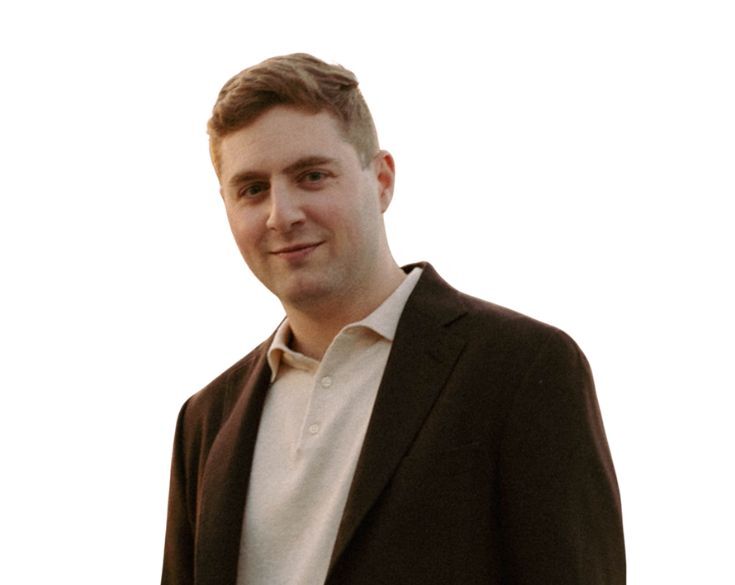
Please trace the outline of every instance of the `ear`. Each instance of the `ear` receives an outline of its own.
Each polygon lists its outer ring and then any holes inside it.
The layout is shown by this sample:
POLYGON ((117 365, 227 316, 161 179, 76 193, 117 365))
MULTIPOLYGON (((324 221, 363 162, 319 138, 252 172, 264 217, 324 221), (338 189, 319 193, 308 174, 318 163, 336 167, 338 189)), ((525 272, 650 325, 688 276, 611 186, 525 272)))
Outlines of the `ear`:
POLYGON ((391 154, 387 151, 381 150, 376 156, 373 162, 375 172, 379 189, 380 207, 382 214, 387 210, 392 200, 395 181, 395 163, 391 154))

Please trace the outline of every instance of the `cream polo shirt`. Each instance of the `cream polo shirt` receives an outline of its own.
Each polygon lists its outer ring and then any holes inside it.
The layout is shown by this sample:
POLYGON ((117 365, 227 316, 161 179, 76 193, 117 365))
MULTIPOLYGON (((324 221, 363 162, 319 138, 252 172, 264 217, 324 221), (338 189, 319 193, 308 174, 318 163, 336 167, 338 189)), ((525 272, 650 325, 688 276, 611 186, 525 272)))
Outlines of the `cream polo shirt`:
POLYGON ((378 389, 390 351, 400 315, 421 274, 421 268, 414 268, 389 298, 364 320, 345 326, 333 340, 320 362, 288 348, 290 329, 286 320, 279 328, 268 352, 268 361, 273 373, 258 432, 245 507, 237 580, 238 585, 318 585, 324 583, 339 525, 378 389))

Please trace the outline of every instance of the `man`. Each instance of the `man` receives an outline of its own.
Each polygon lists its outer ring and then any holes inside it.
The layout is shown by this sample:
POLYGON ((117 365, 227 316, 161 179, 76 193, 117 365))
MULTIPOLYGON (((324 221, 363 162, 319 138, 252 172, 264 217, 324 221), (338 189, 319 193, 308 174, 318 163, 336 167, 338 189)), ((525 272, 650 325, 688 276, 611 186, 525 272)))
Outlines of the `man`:
POLYGON ((162 583, 180 585, 325 584, 623 584, 626 577, 619 495, 587 361, 571 339, 558 330, 508 310, 456 292, 427 263, 399 268, 389 250, 382 217, 393 195, 395 161, 379 147, 372 119, 351 72, 302 54, 273 58, 236 75, 221 90, 209 124, 211 154, 233 236, 249 268, 283 304, 286 317, 273 336, 187 401, 179 415, 174 448, 162 583))

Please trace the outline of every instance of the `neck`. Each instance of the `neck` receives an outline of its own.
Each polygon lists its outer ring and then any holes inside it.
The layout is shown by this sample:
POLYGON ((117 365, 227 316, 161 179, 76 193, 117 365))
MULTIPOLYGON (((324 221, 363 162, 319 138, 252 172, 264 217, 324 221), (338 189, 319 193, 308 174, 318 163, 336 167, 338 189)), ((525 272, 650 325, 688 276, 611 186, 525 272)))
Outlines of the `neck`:
POLYGON ((292 349, 317 360, 321 359, 334 338, 345 325, 364 319, 382 304, 398 287, 407 275, 395 264, 380 282, 380 286, 373 287, 371 291, 351 292, 344 299, 306 308, 300 308, 284 305, 293 336, 291 345, 292 349))

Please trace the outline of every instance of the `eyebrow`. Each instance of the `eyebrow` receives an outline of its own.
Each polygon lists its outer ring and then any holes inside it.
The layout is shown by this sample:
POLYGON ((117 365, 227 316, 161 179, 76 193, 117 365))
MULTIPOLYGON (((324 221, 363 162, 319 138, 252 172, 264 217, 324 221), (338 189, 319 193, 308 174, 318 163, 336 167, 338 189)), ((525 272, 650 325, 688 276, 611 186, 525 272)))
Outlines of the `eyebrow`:
POLYGON ((282 171, 286 174, 293 174, 311 167, 336 163, 335 159, 323 156, 308 156, 297 160, 282 171))
MULTIPOLYGON (((316 156, 308 156, 300 158, 283 169, 281 172, 288 175, 292 175, 311 167, 337 163, 336 159, 328 157, 315 155, 316 156)), ((232 176, 228 182, 228 185, 235 186, 251 180, 262 179, 268 175, 260 171, 251 171, 243 171, 232 176)))

